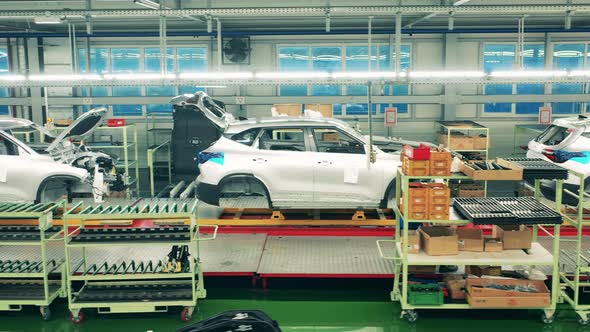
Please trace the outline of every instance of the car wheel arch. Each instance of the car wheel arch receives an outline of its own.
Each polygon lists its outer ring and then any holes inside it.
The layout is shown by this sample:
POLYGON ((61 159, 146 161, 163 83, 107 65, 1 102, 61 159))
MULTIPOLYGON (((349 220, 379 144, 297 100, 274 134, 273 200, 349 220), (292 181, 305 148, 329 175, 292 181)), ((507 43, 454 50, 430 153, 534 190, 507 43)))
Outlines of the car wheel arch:
POLYGON ((228 181, 236 179, 245 179, 252 180, 259 183, 262 187, 265 193, 268 202, 269 208, 273 207, 272 203, 271 194, 266 183, 262 180, 254 175, 249 173, 234 173, 236 174, 225 175, 219 182, 218 188, 219 186, 220 190, 228 181))
POLYGON ((387 208, 387 204, 389 200, 390 193, 395 189, 396 185, 397 178, 395 176, 389 183, 387 186, 385 192, 384 190, 383 198, 380 204, 380 208, 387 208))
POLYGON ((45 186, 51 181, 57 180, 61 180, 69 186, 74 183, 80 181, 81 179, 76 177, 72 175, 64 174, 58 174, 54 175, 51 175, 43 179, 39 185, 37 189, 37 192, 35 198, 35 202, 40 204, 41 200, 41 196, 45 186))

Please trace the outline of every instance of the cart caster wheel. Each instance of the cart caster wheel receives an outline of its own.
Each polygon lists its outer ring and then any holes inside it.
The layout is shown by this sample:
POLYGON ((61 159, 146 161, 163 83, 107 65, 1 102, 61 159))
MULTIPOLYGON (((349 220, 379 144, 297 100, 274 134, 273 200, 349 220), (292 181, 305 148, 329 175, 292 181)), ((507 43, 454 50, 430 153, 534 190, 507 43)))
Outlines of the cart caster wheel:
POLYGON ((180 317, 182 321, 187 322, 191 320, 192 318, 192 313, 190 309, 191 308, 185 307, 181 312, 180 317))
POLYGON ((555 318, 555 316, 548 317, 546 313, 543 313, 542 316, 542 322, 545 324, 552 324, 554 322, 555 318))
POLYGON ((589 324, 590 322, 590 320, 586 319, 585 321, 583 318, 579 318, 578 321, 579 324, 583 326, 585 326, 589 324))
POLYGON ((404 313, 404 319, 411 323, 416 322, 418 318, 418 314, 417 312, 413 310, 409 310, 404 313))
POLYGON ((80 311, 77 316, 74 316, 71 312, 70 316, 70 320, 75 324, 81 324, 84 319, 84 315, 82 311, 80 311))
POLYGON ((51 312, 49 308, 50 307, 45 306, 41 306, 43 307, 40 307, 40 312, 43 320, 46 321, 50 320, 51 318, 51 312))

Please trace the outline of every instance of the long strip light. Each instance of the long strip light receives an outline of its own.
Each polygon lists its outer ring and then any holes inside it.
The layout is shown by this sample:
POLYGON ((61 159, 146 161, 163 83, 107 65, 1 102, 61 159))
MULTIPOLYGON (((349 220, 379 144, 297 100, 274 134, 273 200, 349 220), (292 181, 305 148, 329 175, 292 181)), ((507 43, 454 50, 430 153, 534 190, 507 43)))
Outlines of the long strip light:
POLYGON ((568 76, 568 72, 560 70, 517 70, 515 71, 496 71, 492 72, 489 76, 493 78, 531 78, 554 77, 564 77, 568 76))
POLYGON ((324 80, 357 80, 361 81, 382 80, 399 80, 405 83, 420 82, 437 82, 441 80, 458 81, 464 80, 468 81, 486 79, 490 82, 496 80, 501 81, 513 79, 529 80, 540 79, 566 79, 590 79, 590 70, 576 70, 572 71, 556 70, 517 70, 513 71, 497 71, 487 74, 482 71, 418 71, 397 73, 393 71, 349 72, 324 72, 320 71, 298 72, 250 72, 246 71, 232 72, 192 72, 175 74, 171 73, 164 75, 157 73, 109 73, 99 74, 95 73, 79 74, 32 74, 27 76, 20 74, 0 74, 0 82, 18 82, 29 81, 38 84, 42 82, 66 82, 78 83, 82 81, 90 82, 121 81, 151 81, 174 80, 199 81, 206 85, 208 80, 215 85, 221 81, 242 81, 253 80, 286 81, 284 82, 299 80, 305 81, 324 80))

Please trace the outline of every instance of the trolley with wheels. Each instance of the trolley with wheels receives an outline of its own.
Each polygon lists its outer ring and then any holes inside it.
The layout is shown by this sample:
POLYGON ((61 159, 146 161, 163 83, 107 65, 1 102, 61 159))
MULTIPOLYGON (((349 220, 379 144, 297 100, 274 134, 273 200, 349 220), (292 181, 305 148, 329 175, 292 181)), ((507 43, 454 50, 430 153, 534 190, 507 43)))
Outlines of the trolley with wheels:
MULTIPOLYGON (((0 257, 0 310, 7 311, 19 311, 25 306, 39 306, 41 317, 48 321, 51 317, 50 305, 57 298, 66 296, 63 268, 63 255, 56 255, 55 252, 63 252, 63 227, 53 226, 53 214, 65 208, 65 199, 56 203, 0 203, 0 249, 5 246, 19 246, 18 255, 12 256, 5 254, 0 257), (19 225, 20 220, 28 220, 29 226, 19 225)), ((14 249, 6 252, 15 253, 14 249)))
MULTIPOLYGON (((395 302, 401 302, 401 317, 409 322, 415 322, 418 318, 418 310, 473 309, 479 309, 467 303, 411 304, 409 298, 409 273, 410 266, 433 266, 450 265, 465 266, 470 265, 489 266, 544 266, 551 267, 553 277, 551 285, 550 300, 548 305, 544 307, 503 307, 491 308, 487 307, 481 309, 534 309, 542 311, 541 320, 548 325, 553 322, 557 304, 560 294, 559 275, 559 256, 560 224, 551 224, 554 230, 552 234, 540 224, 533 224, 533 241, 531 249, 526 252, 522 250, 505 250, 501 252, 479 252, 459 251, 458 255, 436 256, 430 256, 422 251, 418 253, 409 253, 408 245, 403 247, 402 243, 408 243, 409 230, 407 226, 411 223, 427 223, 437 225, 452 225, 461 226, 471 222, 457 214, 451 206, 448 220, 414 220, 404 217, 409 215, 408 210, 408 204, 400 204, 403 198, 403 202, 409 202, 409 183, 416 180, 461 180, 470 178, 461 173, 457 173, 450 176, 413 176, 405 175, 399 168, 397 176, 396 195, 397 201, 394 208, 398 220, 404 221, 396 224, 395 238, 391 240, 378 240, 377 245, 381 256, 392 261, 394 265, 394 283, 390 298, 395 302), (535 240, 538 229, 548 233, 553 239, 552 252, 546 249, 535 240)), ((555 211, 559 211, 561 206, 561 197, 558 196, 555 211)), ((558 188, 562 188, 563 180, 557 180, 558 188)), ((540 180, 536 180, 537 188, 540 180)))
POLYGON ((68 303, 72 322, 81 323, 84 319, 84 309, 95 309, 101 314, 126 313, 167 312, 170 307, 182 307, 180 318, 184 321, 190 321, 197 304, 198 299, 206 297, 199 255, 199 241, 215 239, 218 227, 215 225, 211 236, 199 237, 199 227, 196 220, 196 211, 197 201, 190 205, 186 203, 163 207, 112 207, 108 208, 75 206, 64 215, 64 224, 66 228, 69 220, 79 221, 79 226, 69 228, 65 239, 66 251, 66 268, 68 279, 68 303), (135 220, 130 226, 86 226, 85 223, 91 220, 135 220), (189 220, 184 224, 177 224, 178 219, 189 220), (157 224, 153 222, 146 224, 146 220, 158 220, 157 224), (166 219, 171 220, 171 224, 164 223, 166 219), (136 220, 141 220, 141 225, 137 224, 136 220))

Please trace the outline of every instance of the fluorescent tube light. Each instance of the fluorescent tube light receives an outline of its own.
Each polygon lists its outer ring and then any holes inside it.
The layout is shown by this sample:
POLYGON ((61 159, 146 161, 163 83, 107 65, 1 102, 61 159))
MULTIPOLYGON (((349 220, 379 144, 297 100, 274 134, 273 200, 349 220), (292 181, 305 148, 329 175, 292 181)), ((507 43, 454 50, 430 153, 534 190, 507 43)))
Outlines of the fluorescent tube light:
POLYGON ((158 73, 118 73, 116 74, 110 73, 102 75, 107 80, 149 80, 172 79, 176 79, 176 75, 172 74, 162 75, 158 73))
POLYGON ((414 72, 407 73, 410 78, 437 78, 442 79, 449 78, 447 79, 458 78, 481 78, 485 76, 485 72, 475 71, 418 71, 414 72))
POLYGON ((392 78, 397 77, 397 73, 392 71, 378 71, 374 72, 336 72, 332 73, 331 77, 336 79, 337 78, 353 78, 362 79, 364 78, 369 79, 392 78))
POLYGON ((524 70, 520 71, 516 70, 517 71, 496 71, 491 73, 489 77, 506 78, 529 78, 550 77, 562 77, 567 75, 566 71, 541 70, 524 70))
POLYGON ((61 17, 53 16, 41 16, 39 17, 34 17, 34 19, 33 19, 35 24, 61 24, 62 22, 63 21, 59 18, 61 17))
POLYGON ((329 78, 331 77, 330 73, 326 72, 262 72, 254 74, 256 78, 267 79, 316 79, 329 78))
POLYGON ((188 72, 186 73, 180 73, 179 76, 180 79, 207 79, 214 80, 235 79, 248 79, 253 77, 253 72, 188 72))
POLYGON ((26 79, 27 78, 23 75, 11 74, 8 74, 4 75, 0 75, 0 81, 22 81, 26 79))
POLYGON ((150 0, 134 0, 134 3, 151 9, 160 9, 160 4, 150 0))
POLYGON ((569 73, 570 76, 578 77, 581 76, 590 76, 590 70, 574 70, 569 73))

